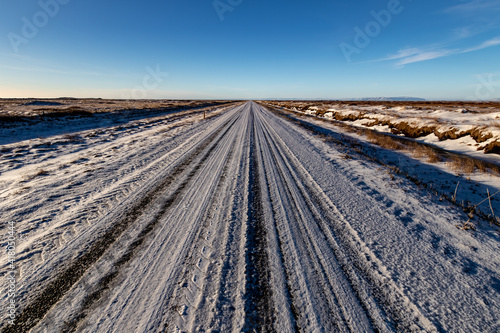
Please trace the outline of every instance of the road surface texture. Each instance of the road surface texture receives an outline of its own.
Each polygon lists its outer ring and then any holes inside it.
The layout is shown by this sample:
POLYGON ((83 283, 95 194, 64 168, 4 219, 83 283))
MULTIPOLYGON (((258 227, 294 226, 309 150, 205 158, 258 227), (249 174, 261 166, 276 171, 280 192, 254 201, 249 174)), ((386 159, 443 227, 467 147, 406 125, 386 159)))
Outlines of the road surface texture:
MULTIPOLYGON (((127 163, 149 170, 128 174, 135 186, 118 200, 111 200, 106 211, 89 221, 70 226, 61 223, 51 229, 50 224, 32 235, 28 254, 58 229, 64 238, 24 271, 19 281, 21 293, 15 327, 2 323, 4 332, 294 332, 498 332, 500 316, 500 288, 498 235, 465 232, 456 228, 466 215, 402 179, 391 180, 391 176, 369 161, 346 158, 334 145, 255 103, 249 102, 234 106, 212 117, 185 126, 159 141, 148 145, 150 152, 128 156, 120 165, 106 164, 100 178, 102 182, 114 173, 123 176, 127 163)), ((82 204, 64 216, 65 222, 76 221, 90 209, 82 204)), ((96 196, 105 201, 107 191, 100 189, 96 196)), ((148 129, 167 125, 153 123, 148 129)), ((88 179, 97 189, 99 181, 88 179)))

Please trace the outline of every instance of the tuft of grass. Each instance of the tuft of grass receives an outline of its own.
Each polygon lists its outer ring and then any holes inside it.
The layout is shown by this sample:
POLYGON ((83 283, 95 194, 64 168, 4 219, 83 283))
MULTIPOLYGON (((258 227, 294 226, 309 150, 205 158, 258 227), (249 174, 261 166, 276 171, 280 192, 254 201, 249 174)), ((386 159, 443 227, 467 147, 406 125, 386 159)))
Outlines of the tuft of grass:
POLYGON ((426 160, 430 163, 437 163, 441 161, 442 159, 440 154, 434 149, 428 146, 413 142, 409 147, 414 157, 419 158, 426 158, 426 160))
POLYGON ((407 137, 412 138, 416 138, 429 135, 435 132, 436 128, 435 126, 423 126, 413 125, 405 121, 404 121, 391 125, 393 125, 392 129, 391 129, 394 134, 402 134, 407 137))
POLYGON ((480 160, 476 160, 475 162, 475 166, 480 172, 484 173, 488 172, 488 167, 485 162, 480 160))
POLYGON ((484 153, 487 154, 500 154, 500 142, 497 140, 495 140, 484 147, 484 153))
POLYGON ((426 147, 426 154, 428 162, 433 163, 437 163, 441 161, 441 156, 436 150, 429 147, 426 147))
POLYGON ((45 176, 49 174, 49 172, 43 169, 39 169, 37 172, 31 175, 26 176, 23 178, 23 182, 31 181, 32 180, 36 178, 41 176, 45 176))
POLYGON ((82 139, 79 135, 66 134, 63 138, 68 142, 72 143, 81 141, 82 139))
POLYGON ((473 159, 468 157, 464 156, 453 155, 447 163, 450 167, 453 170, 458 173, 470 174, 474 172, 475 168, 475 163, 473 159))
POLYGON ((462 230, 465 231, 470 231, 468 230, 475 231, 476 229, 474 223, 472 223, 470 219, 469 220, 458 225, 456 225, 457 228, 462 230))
POLYGON ((390 136, 379 133, 375 131, 367 130, 365 133, 369 141, 378 145, 386 149, 393 150, 398 150, 402 148, 400 144, 390 136))
POLYGON ((348 160, 352 159, 352 158, 349 154, 345 153, 342 155, 342 157, 343 159, 348 160))
POLYGON ((477 143, 481 143, 486 141, 492 138, 493 137, 492 133, 489 132, 486 127, 477 127, 470 131, 471 138, 472 137, 477 143))
POLYGON ((49 172, 43 169, 39 169, 37 173, 36 172, 35 176, 41 176, 48 175, 49 173, 49 172))

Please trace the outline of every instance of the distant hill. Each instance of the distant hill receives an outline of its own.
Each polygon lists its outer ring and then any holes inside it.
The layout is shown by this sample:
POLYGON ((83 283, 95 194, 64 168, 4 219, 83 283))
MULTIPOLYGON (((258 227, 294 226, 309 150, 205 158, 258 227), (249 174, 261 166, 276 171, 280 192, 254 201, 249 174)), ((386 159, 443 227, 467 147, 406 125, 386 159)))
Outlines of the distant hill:
POLYGON ((354 99, 352 100, 363 101, 426 101, 426 100, 422 98, 412 97, 373 97, 371 98, 362 98, 354 99))
POLYGON ((372 97, 368 98, 339 98, 341 99, 335 98, 336 99, 328 98, 262 98, 256 100, 288 100, 293 101, 291 100, 302 101, 317 101, 315 100, 322 101, 426 101, 425 99, 414 97, 372 97))

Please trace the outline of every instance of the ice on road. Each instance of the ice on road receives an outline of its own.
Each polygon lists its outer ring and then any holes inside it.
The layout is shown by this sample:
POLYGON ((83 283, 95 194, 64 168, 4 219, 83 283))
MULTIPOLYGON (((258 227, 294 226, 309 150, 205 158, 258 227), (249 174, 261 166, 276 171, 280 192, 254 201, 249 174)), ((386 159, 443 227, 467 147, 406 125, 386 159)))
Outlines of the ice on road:
POLYGON ((56 156, 46 167, 49 174, 31 178, 33 185, 46 187, 44 191, 27 190, 27 194, 5 194, 0 211, 6 220, 18 221, 17 228, 26 235, 19 246, 19 307, 16 325, 0 324, 5 332, 347 332, 498 332, 500 328, 500 253, 498 234, 485 232, 469 233, 455 228, 465 216, 458 208, 440 201, 403 179, 394 181, 370 161, 345 158, 331 142, 327 142, 254 102, 247 102, 215 113, 205 121, 187 112, 183 117, 165 118, 130 128, 131 133, 111 136, 70 152, 72 158, 56 156), (89 155, 109 154, 87 175, 70 162, 68 175, 58 165, 81 159, 82 149, 89 155), (113 145, 119 154, 111 154, 113 145))

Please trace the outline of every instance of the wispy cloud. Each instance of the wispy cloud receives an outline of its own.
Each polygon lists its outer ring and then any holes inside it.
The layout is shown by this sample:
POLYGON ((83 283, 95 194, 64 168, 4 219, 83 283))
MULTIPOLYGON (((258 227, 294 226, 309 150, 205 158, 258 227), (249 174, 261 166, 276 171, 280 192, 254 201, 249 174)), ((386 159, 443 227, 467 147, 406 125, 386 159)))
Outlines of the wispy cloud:
POLYGON ((423 53, 423 50, 416 48, 406 48, 408 49, 404 49, 397 51, 399 52, 395 54, 383 59, 384 60, 394 60, 409 57, 413 56, 420 53, 423 53))
POLYGON ((449 13, 459 13, 463 14, 464 13, 469 14, 480 11, 489 10, 500 10, 500 0, 473 0, 453 6, 447 8, 444 12, 449 13))
POLYGON ((465 26, 454 29, 453 30, 453 34, 454 34, 456 39, 460 40, 463 39, 470 37, 478 33, 476 30, 478 30, 470 26, 465 26))
POLYGON ((464 53, 476 51, 494 46, 499 45, 500 43, 500 37, 498 37, 491 40, 486 41, 480 45, 461 51, 460 53, 464 53))
POLYGON ((457 5, 445 9, 443 13, 448 15, 452 18, 456 20, 458 24, 462 24, 466 22, 467 26, 460 27, 454 30, 455 38, 462 39, 498 28, 500 24, 500 0, 468 0, 466 1, 462 1, 457 5))
POLYGON ((479 45, 464 49, 448 49, 435 47, 419 48, 408 48, 399 50, 398 52, 381 59, 375 61, 383 61, 398 60, 395 65, 398 67, 403 67, 408 64, 431 60, 448 56, 472 52, 495 46, 500 45, 500 36, 493 39, 486 41, 479 45))
POLYGON ((404 57, 399 60, 396 65, 399 67, 402 67, 408 64, 419 62, 436 59, 454 54, 456 52, 453 50, 439 50, 437 51, 425 51, 414 54, 410 56, 404 57))

